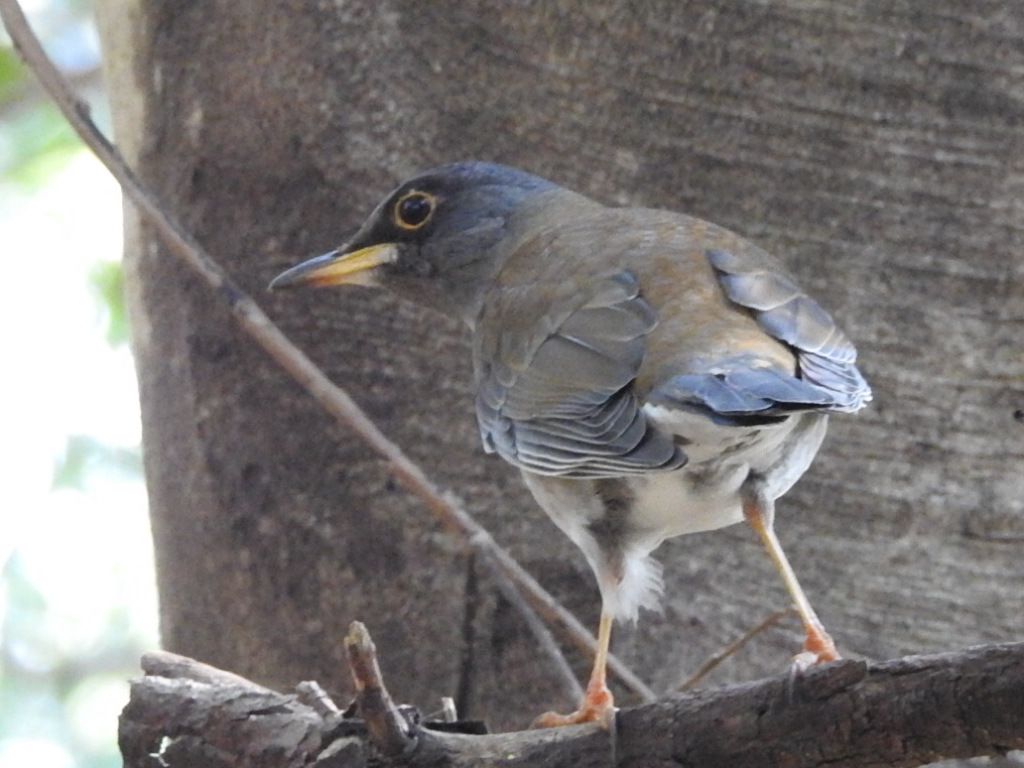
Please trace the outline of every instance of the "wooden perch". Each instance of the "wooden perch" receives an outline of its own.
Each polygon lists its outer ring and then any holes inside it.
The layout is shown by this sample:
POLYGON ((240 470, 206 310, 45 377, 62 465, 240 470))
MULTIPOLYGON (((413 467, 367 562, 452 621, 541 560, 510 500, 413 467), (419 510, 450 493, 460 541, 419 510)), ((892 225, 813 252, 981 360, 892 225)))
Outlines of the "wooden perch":
POLYGON ((296 695, 281 694, 187 658, 161 652, 143 657, 144 677, 132 683, 131 698, 120 720, 120 743, 126 768, 203 765, 230 768, 256 766, 315 766, 319 768, 352 768, 369 765, 444 768, 495 765, 511 768, 577 766, 742 768, 763 766, 853 768, 864 766, 914 766, 937 760, 999 754, 1024 747, 1024 643, 978 647, 959 652, 905 658, 877 664, 848 660, 817 668, 792 681, 787 675, 725 688, 678 695, 618 713, 615 737, 595 726, 484 735, 468 735, 434 731, 399 711, 386 692, 369 635, 362 625, 354 625, 346 642, 358 690, 357 707, 367 720, 345 717, 332 706, 313 708, 296 695))

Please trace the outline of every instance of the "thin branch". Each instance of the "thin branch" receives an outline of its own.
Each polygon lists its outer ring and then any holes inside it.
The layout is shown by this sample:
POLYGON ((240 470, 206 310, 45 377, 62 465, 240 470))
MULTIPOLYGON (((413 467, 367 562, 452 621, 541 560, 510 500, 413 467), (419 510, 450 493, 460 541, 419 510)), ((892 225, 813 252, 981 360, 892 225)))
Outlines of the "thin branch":
MULTIPOLYGON (((573 614, 566 609, 552 596, 502 548, 495 543, 488 532, 472 520, 467 520, 477 529, 469 541, 481 554, 485 563, 489 563, 488 554, 496 561, 498 567, 522 592, 526 599, 542 617, 563 630, 568 639, 590 658, 594 657, 597 647, 596 639, 573 614)), ((608 656, 608 668, 624 686, 635 694, 644 702, 654 702, 658 695, 627 666, 613 654, 608 656)))
MULTIPOLYGON (((405 489, 422 501, 449 530, 486 557, 491 556, 500 566, 493 571, 497 580, 509 579, 541 616, 560 625, 570 640, 592 657, 596 650, 596 638, 545 590, 477 523, 454 496, 441 492, 417 465, 379 429, 346 392, 332 382, 270 319, 255 302, 233 282, 225 271, 160 205, 90 118, 88 105, 77 99, 38 41, 27 22, 17 0, 0 0, 0 16, 18 52, 86 145, 97 155, 169 249, 225 299, 240 326, 336 420, 350 429, 386 461, 390 472, 405 489)), ((608 668, 629 689, 645 701, 654 700, 656 694, 619 660, 611 657, 608 668)), ((560 652, 551 659, 559 666, 567 663, 560 652)), ((543 649, 548 653, 558 649, 550 644, 543 649)))
POLYGON ((755 626, 747 631, 740 637, 713 654, 691 675, 676 685, 674 690, 684 691, 693 689, 709 674, 728 658, 734 655, 758 635, 777 624, 782 620, 795 614, 795 609, 791 608, 772 613, 755 626))
MULTIPOLYGON (((529 603, 527 603, 520 591, 514 587, 508 579, 496 578, 497 585, 506 600, 518 610, 544 652, 554 661, 558 677, 569 703, 574 705, 583 698, 584 692, 575 674, 558 649, 556 642, 540 617, 529 603)), ((499 565, 485 553, 480 559, 493 574, 500 569, 499 565)))

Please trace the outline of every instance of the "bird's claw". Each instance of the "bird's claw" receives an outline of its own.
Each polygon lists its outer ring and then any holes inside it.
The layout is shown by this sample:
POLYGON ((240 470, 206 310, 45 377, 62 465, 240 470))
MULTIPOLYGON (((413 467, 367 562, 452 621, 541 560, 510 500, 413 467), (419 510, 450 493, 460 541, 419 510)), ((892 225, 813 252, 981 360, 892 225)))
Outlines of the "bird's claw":
POLYGON ((794 656, 791 663, 791 674, 798 675, 805 672, 812 667, 824 662, 816 653, 804 650, 794 656))
POLYGON ((841 659, 833 640, 824 630, 808 631, 808 633, 803 650, 794 656, 790 666, 787 684, 787 700, 792 701, 794 697, 795 687, 797 682, 803 674, 813 667, 841 659))
POLYGON ((817 665, 842 659, 830 635, 822 629, 815 629, 808 631, 803 650, 793 660, 794 666, 800 666, 802 671, 817 665))
POLYGON ((570 714, 564 715, 553 712, 546 712, 535 719, 531 725, 533 729, 560 727, 590 723, 596 723, 608 731, 612 731, 616 711, 612 694, 606 687, 595 691, 588 690, 580 708, 570 714))

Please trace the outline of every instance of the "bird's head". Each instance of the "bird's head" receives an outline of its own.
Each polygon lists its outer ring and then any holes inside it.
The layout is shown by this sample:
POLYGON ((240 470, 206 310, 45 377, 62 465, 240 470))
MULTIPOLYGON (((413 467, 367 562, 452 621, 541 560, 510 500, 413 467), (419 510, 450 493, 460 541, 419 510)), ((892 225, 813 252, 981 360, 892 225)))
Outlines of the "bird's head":
POLYGON ((350 284, 380 287, 452 315, 471 320, 487 286, 501 267, 509 234, 515 229, 515 219, 528 203, 539 203, 543 196, 567 192, 546 180, 513 168, 489 163, 467 162, 438 167, 402 183, 381 202, 351 239, 336 250, 301 263, 277 276, 269 286, 273 289, 302 285, 327 286, 350 284))

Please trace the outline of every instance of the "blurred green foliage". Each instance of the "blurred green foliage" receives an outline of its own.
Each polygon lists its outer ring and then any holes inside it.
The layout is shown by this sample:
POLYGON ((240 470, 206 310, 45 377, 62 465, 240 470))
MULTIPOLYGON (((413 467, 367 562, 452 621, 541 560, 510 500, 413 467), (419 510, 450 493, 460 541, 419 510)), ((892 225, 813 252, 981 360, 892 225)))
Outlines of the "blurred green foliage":
MULTIPOLYGON (((0 117, 3 127, 0 137, 0 174, 7 183, 13 182, 32 188, 40 187, 79 150, 81 145, 73 131, 56 109, 41 93, 9 41, 0 50, 0 117)), ((64 45, 53 52, 59 55, 63 49, 70 52, 69 58, 78 68, 89 67, 91 22, 91 2, 87 0, 50 0, 38 34, 60 39, 64 45)))
MULTIPOLYGON (((41 495, 22 502, 0 495, 0 500, 0 637, 0 768, 114 768, 121 764, 116 742, 116 712, 127 702, 127 680, 137 673, 138 654, 155 644, 151 604, 139 606, 139 595, 151 597, 147 529, 139 447, 113 444, 68 425, 62 452, 58 441, 51 454, 25 457, 25 465, 4 470, 29 476, 43 463, 41 495), (46 466, 53 466, 50 497, 45 496, 46 466)), ((55 107, 43 95, 5 39, 0 36, 0 228, 42 192, 84 149, 55 107)), ((91 0, 39 0, 27 8, 32 25, 60 66, 71 70, 103 115, 91 0)), ((124 350, 128 337, 121 264, 100 253, 82 281, 81 292, 94 298, 96 332, 110 348, 124 350)), ((61 270, 60 253, 30 255, 50 260, 46 269, 61 270)), ((64 307, 48 310, 41 301, 39 310, 64 319, 64 307)), ((17 333, 33 333, 34 321, 29 317, 17 333)), ((69 248, 95 249, 94 242, 69 243, 69 248)), ((124 366, 103 374, 124 377, 124 366)), ((93 200, 82 199, 83 210, 94 210, 93 200)), ((68 371, 69 386, 75 387, 75 371, 68 371)), ((97 369, 112 362, 96 360, 97 369)))
MULTIPOLYGON (((124 681, 133 671, 133 663, 138 653, 138 640, 125 631, 125 619, 116 615, 119 609, 113 607, 106 623, 110 628, 91 643, 69 654, 61 638, 53 635, 53 608, 46 594, 38 588, 19 553, 15 552, 8 560, 2 572, 7 602, 0 633, 5 641, 1 646, 0 667, 0 735, 61 745, 80 768, 113 768, 121 764, 116 744, 109 735, 99 740, 88 731, 93 728, 81 714, 101 699, 113 695, 123 699, 124 681)), ((112 735, 115 724, 111 723, 107 734, 112 735)))
POLYGON ((31 109, 16 110, 4 127, 6 151, 0 151, 0 171, 7 181, 16 183, 29 189, 41 187, 56 172, 63 168, 81 147, 79 140, 56 108, 49 104, 40 104, 31 109))
POLYGON ((53 484, 54 488, 71 488, 84 491, 90 474, 99 471, 107 472, 114 471, 130 477, 141 477, 142 473, 141 455, 137 449, 128 449, 117 446, 111 446, 89 435, 72 435, 68 437, 65 453, 57 463, 55 470, 53 484))
POLYGON ((25 77, 24 69, 13 50, 9 47, 0 48, 0 103, 10 103, 24 81, 25 77))
POLYGON ((129 329, 124 297, 124 276, 121 261, 104 261, 96 264, 90 272, 90 284, 102 313, 106 340, 113 348, 127 344, 129 337, 129 329))
POLYGON ((41 186, 79 150, 80 144, 69 125, 64 120, 55 106, 37 99, 25 100, 31 93, 27 72, 10 46, 0 49, 0 112, 3 116, 3 130, 0 139, 0 172, 5 182, 18 184, 32 189, 41 186))

